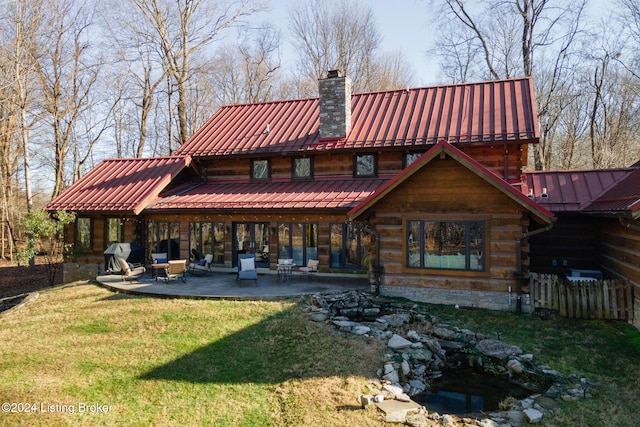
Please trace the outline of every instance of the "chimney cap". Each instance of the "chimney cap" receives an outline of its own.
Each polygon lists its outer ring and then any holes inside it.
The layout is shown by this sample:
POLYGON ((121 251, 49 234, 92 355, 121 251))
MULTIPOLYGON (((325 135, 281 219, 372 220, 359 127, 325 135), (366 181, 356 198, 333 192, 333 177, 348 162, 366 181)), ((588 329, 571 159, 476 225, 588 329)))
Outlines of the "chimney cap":
POLYGON ((342 72, 341 74, 340 70, 335 69, 333 70, 328 70, 327 74, 327 78, 335 78, 342 77, 342 72))

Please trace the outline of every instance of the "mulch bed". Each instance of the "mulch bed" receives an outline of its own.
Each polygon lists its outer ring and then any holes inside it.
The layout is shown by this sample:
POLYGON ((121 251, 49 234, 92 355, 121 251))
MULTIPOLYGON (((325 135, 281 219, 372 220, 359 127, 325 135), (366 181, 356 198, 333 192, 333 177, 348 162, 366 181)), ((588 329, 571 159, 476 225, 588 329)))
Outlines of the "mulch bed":
MULTIPOLYGON (((0 262, 0 299, 8 297, 12 297, 36 291, 50 287, 47 270, 48 266, 37 260, 34 269, 26 266, 18 266, 4 262, 0 262)), ((62 263, 56 265, 56 276, 53 285, 57 285, 62 284, 62 263)))

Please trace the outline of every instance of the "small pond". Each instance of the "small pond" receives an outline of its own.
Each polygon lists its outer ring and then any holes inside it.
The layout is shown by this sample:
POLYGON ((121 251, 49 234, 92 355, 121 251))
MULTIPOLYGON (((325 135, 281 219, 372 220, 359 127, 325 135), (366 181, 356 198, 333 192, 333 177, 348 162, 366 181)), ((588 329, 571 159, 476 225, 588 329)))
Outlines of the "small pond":
POLYGON ((414 400, 428 409, 443 414, 452 414, 459 415, 499 410, 499 403, 509 397, 517 399, 522 399, 530 396, 534 392, 487 373, 473 371, 469 369, 456 369, 445 373, 443 377, 433 382, 430 391, 414 396, 414 400))

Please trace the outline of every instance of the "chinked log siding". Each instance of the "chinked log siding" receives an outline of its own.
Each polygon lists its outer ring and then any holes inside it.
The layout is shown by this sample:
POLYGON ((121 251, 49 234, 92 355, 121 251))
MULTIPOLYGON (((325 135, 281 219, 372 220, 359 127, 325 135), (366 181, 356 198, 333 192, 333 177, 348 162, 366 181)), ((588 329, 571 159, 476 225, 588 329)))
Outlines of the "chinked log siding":
MULTIPOLYGON (((292 158, 307 156, 313 158, 313 172, 314 178, 325 178, 351 176, 353 172, 353 157, 356 152, 320 153, 311 154, 302 152, 298 154, 294 153, 286 156, 271 156, 271 179, 290 179, 292 171, 292 158)), ((499 177, 505 178, 505 166, 507 171, 507 179, 519 179, 521 163, 519 146, 513 145, 505 155, 503 147, 498 146, 460 147, 466 153, 481 163, 499 177)), ((207 169, 207 175, 210 180, 249 180, 252 158, 242 157, 215 160, 203 161, 207 169)), ((365 152, 377 154, 377 163, 378 175, 394 175, 401 171, 404 165, 404 155, 410 152, 426 151, 430 146, 416 146, 409 149, 394 151, 381 151, 371 150, 365 152)))
MULTIPOLYGON (((625 228, 615 219, 610 220, 603 220, 600 229, 600 234, 602 265, 603 270, 609 275, 613 277, 627 279, 634 287, 634 325, 640 329, 640 232, 630 228, 625 228)), ((635 221, 636 225, 640 225, 640 221, 635 221)))
MULTIPOLYGON (((380 261, 384 269, 383 286, 452 289, 486 292, 507 292, 509 287, 516 285, 516 271, 518 267, 517 250, 519 239, 528 225, 528 218, 524 209, 499 190, 456 161, 448 157, 444 159, 434 159, 424 168, 399 185, 364 214, 380 235, 380 261), (415 269, 407 267, 405 222, 410 219, 429 220, 483 220, 486 226, 485 272, 451 270, 415 269)), ((522 244, 528 251, 528 243, 522 244)))

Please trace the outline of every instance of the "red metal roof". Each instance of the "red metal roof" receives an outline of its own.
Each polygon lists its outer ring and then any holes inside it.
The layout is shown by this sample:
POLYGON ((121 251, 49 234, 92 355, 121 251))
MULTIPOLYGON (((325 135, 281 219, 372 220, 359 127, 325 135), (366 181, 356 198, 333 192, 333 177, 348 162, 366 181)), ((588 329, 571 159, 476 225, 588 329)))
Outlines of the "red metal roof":
POLYGON ((319 102, 318 98, 227 106, 218 110, 175 154, 201 156, 291 153, 335 149, 368 149, 376 147, 400 147, 429 144, 445 139, 451 143, 502 142, 538 142, 539 134, 532 78, 505 80, 358 94, 352 95, 352 128, 346 139, 322 140, 319 134, 319 102))
POLYGON ((611 188, 602 194, 595 200, 582 210, 586 212, 609 212, 613 213, 622 212, 628 212, 633 219, 640 218, 640 163, 636 163, 637 167, 620 180, 611 188))
POLYGON ((485 180, 520 205, 524 207, 542 222, 550 223, 554 214, 544 207, 536 203, 522 194, 522 192, 493 173, 481 164, 460 150, 451 145, 446 141, 442 140, 410 165, 382 186, 374 193, 362 201, 347 213, 350 220, 355 219, 394 189, 440 154, 444 153, 450 156, 485 180))
POLYGON ((189 156, 173 156, 167 157, 140 159, 108 159, 101 162, 93 169, 47 205, 46 209, 50 211, 58 210, 79 211, 107 211, 130 212, 138 214, 162 191, 181 170, 190 164, 191 160, 189 156))
POLYGON ((184 193, 167 197, 150 207, 149 210, 177 209, 349 209, 361 200, 367 197, 387 180, 381 179, 350 179, 349 180, 303 181, 271 182, 217 182, 204 184, 184 193))
MULTIPOLYGON (((619 169, 583 170, 555 171, 538 171, 525 173, 525 180, 522 187, 522 192, 527 195, 531 195, 531 198, 548 209, 556 213, 569 212, 578 212, 583 210, 607 191, 613 189, 633 172, 633 168, 623 168, 619 169), (542 196, 546 189, 547 197, 542 196)), ((634 190, 637 196, 640 191, 638 187, 640 179, 635 179, 635 191, 630 179, 629 184, 623 186, 623 190, 634 190)), ((608 209, 617 208, 622 206, 615 206, 609 202, 608 209)), ((606 205, 600 204, 600 209, 604 209, 606 205)))

